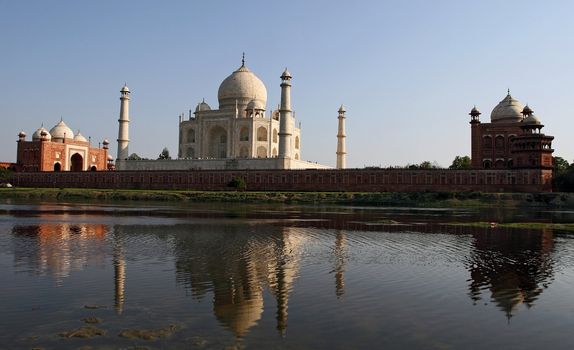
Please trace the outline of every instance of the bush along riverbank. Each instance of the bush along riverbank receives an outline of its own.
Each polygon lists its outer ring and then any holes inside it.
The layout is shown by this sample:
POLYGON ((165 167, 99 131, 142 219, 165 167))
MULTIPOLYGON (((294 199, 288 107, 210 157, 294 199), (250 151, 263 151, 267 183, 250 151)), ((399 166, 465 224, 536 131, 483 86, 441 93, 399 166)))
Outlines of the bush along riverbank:
POLYGON ((102 201, 183 201, 206 202, 247 202, 251 203, 264 202, 360 205, 434 207, 471 207, 490 206, 517 207, 521 206, 536 207, 555 207, 574 208, 574 194, 568 193, 511 193, 449 192, 401 193, 328 192, 261 192, 239 191, 179 191, 84 189, 9 188, 0 188, 0 199, 43 200, 53 201, 76 200, 89 201, 93 200, 102 201))

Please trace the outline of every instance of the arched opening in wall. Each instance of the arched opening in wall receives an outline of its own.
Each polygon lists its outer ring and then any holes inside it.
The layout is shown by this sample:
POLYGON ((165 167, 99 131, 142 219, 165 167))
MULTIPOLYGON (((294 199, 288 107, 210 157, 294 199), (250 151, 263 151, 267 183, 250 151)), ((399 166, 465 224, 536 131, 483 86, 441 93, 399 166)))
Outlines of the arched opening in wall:
POLYGON ((514 167, 513 166, 513 160, 511 159, 510 158, 507 162, 507 166, 510 168, 514 167))
POLYGON ((83 171, 83 158, 79 153, 75 153, 71 158, 71 166, 70 171, 83 171))
POLYGON ((503 149, 505 148, 504 141, 504 137, 500 135, 495 137, 495 148, 498 149, 503 149))
POLYGON ((57 161, 54 165, 53 171, 57 172, 61 171, 61 164, 58 162, 57 161))
POLYGON ((272 150, 272 156, 276 157, 278 155, 277 148, 274 147, 272 150))
POLYGON ((483 163, 483 168, 486 169, 490 169, 492 165, 491 161, 489 160, 484 160, 483 163))
POLYGON ((249 156, 249 152, 248 147, 244 146, 241 146, 239 154, 240 159, 241 158, 248 158, 249 156))
POLYGON ((247 127, 243 127, 240 129, 239 140, 242 141, 249 141, 249 130, 247 127))
POLYGON ((300 141, 299 136, 296 136, 295 139, 295 149, 299 149, 300 145, 300 141))
POLYGON ((210 130, 208 138, 208 156, 212 158, 227 158, 227 130, 220 126, 215 126, 210 130))
POLYGON ((505 166, 505 161, 501 159, 495 161, 495 168, 504 168, 505 166))
POLYGON ((189 147, 187 150, 186 154, 186 158, 195 158, 195 151, 193 147, 189 147))
POLYGON ((195 143, 195 131, 192 127, 192 129, 189 129, 187 133, 187 143, 195 143))
POLYGON ((278 134, 277 129, 273 129, 273 133, 272 140, 273 143, 277 143, 278 141, 278 134))
POLYGON ((267 129, 264 127, 262 126, 257 129, 257 141, 266 141, 268 140, 267 135, 267 129))
POLYGON ((96 166, 91 166, 90 169, 90 171, 94 172, 98 170, 97 169, 96 166))
POLYGON ((259 146, 257 149, 257 157, 259 158, 263 158, 267 157, 267 151, 266 147, 262 146, 259 146))
POLYGON ((299 160, 299 155, 297 152, 295 155, 295 159, 298 160, 299 160))
POLYGON ((484 136, 486 137, 483 137, 483 148, 492 148, 492 137, 488 136, 484 136))

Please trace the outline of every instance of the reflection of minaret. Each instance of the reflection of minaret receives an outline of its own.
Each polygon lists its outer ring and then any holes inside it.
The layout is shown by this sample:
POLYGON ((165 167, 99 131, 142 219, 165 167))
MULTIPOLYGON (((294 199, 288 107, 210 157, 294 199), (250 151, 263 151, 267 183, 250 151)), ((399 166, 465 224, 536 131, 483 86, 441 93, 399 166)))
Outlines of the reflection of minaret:
POLYGON ((277 330, 280 332, 281 336, 285 336, 287 327, 288 309, 288 296, 289 292, 287 283, 286 278, 286 270, 287 258, 283 253, 278 257, 277 276, 276 296, 277 310, 276 316, 277 320, 277 330))
POLYGON ((122 247, 121 242, 117 242, 114 246, 113 253, 114 272, 115 292, 115 309, 117 314, 120 315, 123 311, 124 304, 125 298, 125 258, 122 247))
POLYGON ((336 238, 334 254, 336 259, 334 272, 335 272, 336 295, 339 299, 344 293, 344 273, 345 257, 345 253, 346 239, 343 231, 337 231, 336 238))
POLYGON ((301 239, 302 235, 298 235, 295 231, 297 229, 290 227, 282 227, 281 239, 278 239, 276 245, 276 265, 271 277, 270 286, 276 297, 277 309, 276 315, 277 323, 277 328, 281 335, 285 336, 288 324, 288 304, 290 291, 292 290, 294 281, 298 274, 299 266, 299 259, 298 252, 303 243, 301 239))

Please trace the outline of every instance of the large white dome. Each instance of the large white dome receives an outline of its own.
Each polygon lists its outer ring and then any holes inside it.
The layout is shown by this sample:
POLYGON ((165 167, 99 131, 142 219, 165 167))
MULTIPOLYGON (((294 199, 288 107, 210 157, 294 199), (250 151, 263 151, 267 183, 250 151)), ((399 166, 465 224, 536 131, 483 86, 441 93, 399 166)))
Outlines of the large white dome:
POLYGON ((506 97, 492 110, 491 115, 491 122, 521 122, 523 118, 522 112, 524 107, 519 101, 515 99, 508 93, 506 97))
POLYGON ((51 134, 53 140, 56 141, 63 141, 65 137, 65 139, 72 139, 74 138, 74 134, 72 130, 65 124, 63 120, 60 121, 60 122, 51 129, 49 133, 51 134))
POLYGON ((245 107, 250 101, 255 100, 261 105, 266 106, 267 93, 266 88, 262 81, 252 72, 246 67, 243 65, 235 71, 222 82, 219 88, 218 93, 219 107, 220 109, 229 108, 235 108, 236 102, 240 106, 245 107))

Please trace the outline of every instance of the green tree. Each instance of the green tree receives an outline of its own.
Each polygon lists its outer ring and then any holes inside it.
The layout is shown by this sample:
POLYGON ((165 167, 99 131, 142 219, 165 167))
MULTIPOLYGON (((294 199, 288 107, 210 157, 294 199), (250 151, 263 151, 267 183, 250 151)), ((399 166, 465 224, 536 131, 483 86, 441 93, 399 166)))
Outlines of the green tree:
POLYGON ((432 169, 434 164, 429 161, 424 161, 420 163, 419 168, 422 169, 432 169))
POLYGON ((3 182, 8 181, 8 180, 12 174, 12 171, 4 168, 0 168, 0 183, 3 182))
POLYGON ((158 159, 171 159, 171 157, 169 153, 169 151, 167 147, 164 147, 164 148, 160 154, 159 153, 158 159))
POLYGON ((469 156, 456 156, 452 163, 449 167, 449 169, 469 169, 471 166, 471 160, 469 156))
POLYGON ((128 156, 127 160, 142 160, 142 159, 138 154, 134 153, 133 153, 129 156, 128 156))
POLYGON ((570 165, 567 160, 561 157, 557 156, 553 158, 553 170, 554 176, 565 173, 568 169, 570 165))
POLYGON ((240 191, 244 191, 245 190, 247 186, 245 181, 243 177, 242 177, 236 176, 238 177, 233 177, 231 181, 228 184, 228 186, 240 191))
POLYGON ((558 157, 553 157, 553 188, 555 191, 568 192, 574 192, 574 163, 569 165, 567 161, 564 158, 556 156, 558 157))

